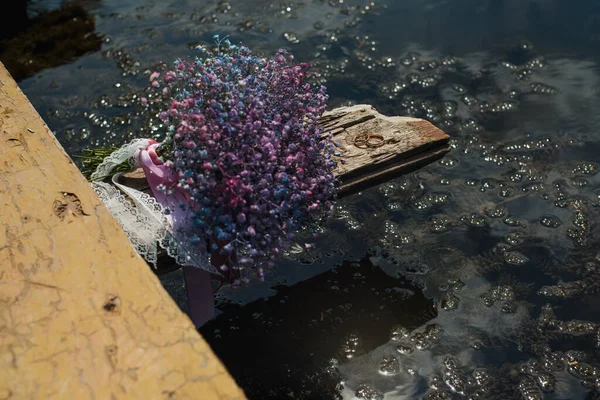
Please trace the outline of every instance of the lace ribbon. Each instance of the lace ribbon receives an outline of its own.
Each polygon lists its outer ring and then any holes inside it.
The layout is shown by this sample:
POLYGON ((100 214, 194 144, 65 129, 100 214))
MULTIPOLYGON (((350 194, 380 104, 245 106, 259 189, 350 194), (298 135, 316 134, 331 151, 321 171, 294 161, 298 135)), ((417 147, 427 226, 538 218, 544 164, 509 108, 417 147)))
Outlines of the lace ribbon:
POLYGON ((92 180, 110 176, 115 167, 128 160, 134 165, 143 167, 147 180, 155 197, 118 183, 121 174, 112 175, 112 184, 100 181, 92 181, 92 186, 98 195, 121 226, 138 253, 156 267, 159 246, 180 265, 200 268, 215 274, 220 274, 206 257, 205 241, 189 235, 190 220, 187 194, 176 187, 177 181, 175 174, 163 164, 156 154, 157 142, 150 139, 136 139, 114 152, 103 161, 92 175, 92 180))

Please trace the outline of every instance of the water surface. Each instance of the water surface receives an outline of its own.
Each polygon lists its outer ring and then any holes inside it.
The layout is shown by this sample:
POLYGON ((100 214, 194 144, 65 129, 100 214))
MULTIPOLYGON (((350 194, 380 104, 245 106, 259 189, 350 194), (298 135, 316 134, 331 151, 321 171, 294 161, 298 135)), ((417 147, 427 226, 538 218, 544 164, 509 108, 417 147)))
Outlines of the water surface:
MULTIPOLYGON (((87 147, 122 143, 136 137, 162 136, 160 124, 138 101, 147 89, 148 75, 156 66, 192 52, 191 48, 218 33, 268 55, 283 46, 313 65, 330 92, 330 107, 368 102, 387 115, 410 115, 428 119, 452 136, 452 150, 445 158, 418 171, 341 200, 336 213, 323 232, 310 249, 294 248, 267 275, 266 280, 235 291, 225 288, 218 293, 219 316, 200 330, 251 399, 419 399, 593 399, 600 387, 600 296, 600 185, 598 172, 600 148, 600 51, 600 3, 592 1, 528 0, 336 1, 175 1, 91 0, 77 3, 94 19, 93 33, 101 40, 100 49, 75 53, 65 65, 42 70, 21 81, 20 85, 71 156, 87 147)), ((166 288, 185 310, 185 293, 179 271, 161 277, 166 288)), ((32 3, 31 16, 60 8, 60 2, 42 0, 32 3)))

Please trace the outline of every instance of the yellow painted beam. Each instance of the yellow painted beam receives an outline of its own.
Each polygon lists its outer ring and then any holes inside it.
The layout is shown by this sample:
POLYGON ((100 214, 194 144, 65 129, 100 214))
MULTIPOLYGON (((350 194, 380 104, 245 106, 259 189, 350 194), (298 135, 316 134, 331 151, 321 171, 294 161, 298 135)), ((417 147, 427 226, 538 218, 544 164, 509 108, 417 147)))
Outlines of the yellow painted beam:
POLYGON ((181 312, 144 261, 138 256, 125 235, 4 67, 0 65, 0 399, 244 399, 244 395, 185 315, 181 312))

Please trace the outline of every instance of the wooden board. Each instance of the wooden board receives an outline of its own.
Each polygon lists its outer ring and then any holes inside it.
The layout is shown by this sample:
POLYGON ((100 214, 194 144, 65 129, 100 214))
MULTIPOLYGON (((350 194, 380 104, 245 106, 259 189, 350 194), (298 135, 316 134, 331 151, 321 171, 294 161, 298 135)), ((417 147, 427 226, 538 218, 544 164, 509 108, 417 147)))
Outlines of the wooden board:
MULTIPOLYGON (((377 112, 372 106, 362 104, 350 107, 343 107, 325 112, 319 121, 326 134, 331 132, 333 139, 340 145, 337 149, 340 155, 335 157, 338 164, 334 172, 342 184, 339 197, 343 197, 386 181, 400 175, 417 169, 440 158, 449 151, 448 141, 450 137, 429 122, 421 119, 406 117, 388 117, 377 112), (354 146, 354 138, 361 133, 380 133, 386 143, 382 146, 375 148, 362 148, 354 146), (346 159, 346 164, 341 163, 341 159, 346 159)), ((120 183, 152 195, 142 168, 121 175, 120 183)), ((158 267, 155 271, 159 276, 180 268, 175 262, 163 252, 159 253, 158 267)))
POLYGON ((138 256, 121 229, 7 72, 0 63, 0 313, 0 399, 244 399, 244 395, 185 315, 181 312, 142 258, 138 256))
POLYGON ((355 106, 338 108, 323 114, 319 121, 326 133, 330 133, 339 147, 338 165, 334 171, 342 184, 340 197, 345 196, 378 184, 397 176, 414 170, 440 158, 449 151, 448 142, 449 136, 429 122, 421 119, 395 116, 391 117, 380 114, 370 105, 360 104, 355 106), (355 140, 361 134, 379 134, 382 138, 371 142, 383 144, 379 147, 365 147, 355 140))
MULTIPOLYGON (((334 173, 342 183, 339 198, 354 193, 419 168, 440 158, 449 151, 448 141, 449 136, 426 120, 407 117, 390 117, 380 114, 370 105, 361 104, 356 106, 338 108, 324 113, 319 122, 327 134, 331 133, 334 141, 338 144, 337 151, 340 155, 334 157, 338 163, 334 173), (363 133, 379 133, 385 142, 382 146, 372 148, 356 147, 354 138, 363 133)), ((139 169, 122 176, 121 183, 139 190, 150 192, 143 171, 139 169)))

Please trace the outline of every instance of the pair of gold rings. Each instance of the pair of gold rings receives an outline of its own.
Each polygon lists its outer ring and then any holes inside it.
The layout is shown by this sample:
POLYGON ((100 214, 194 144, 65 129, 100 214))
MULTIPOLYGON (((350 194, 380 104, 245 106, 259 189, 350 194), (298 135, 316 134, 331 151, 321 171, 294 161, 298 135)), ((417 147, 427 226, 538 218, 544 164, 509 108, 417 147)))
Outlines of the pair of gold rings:
POLYGON ((376 133, 362 133, 357 135, 354 139, 353 143, 356 147, 361 148, 375 148, 383 146, 385 142, 383 135, 376 133))

